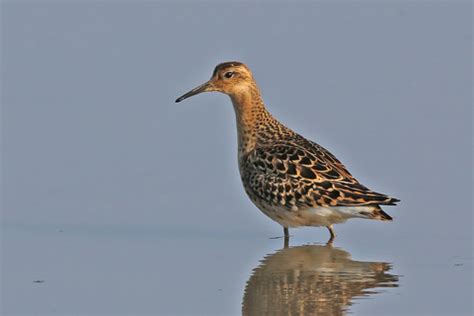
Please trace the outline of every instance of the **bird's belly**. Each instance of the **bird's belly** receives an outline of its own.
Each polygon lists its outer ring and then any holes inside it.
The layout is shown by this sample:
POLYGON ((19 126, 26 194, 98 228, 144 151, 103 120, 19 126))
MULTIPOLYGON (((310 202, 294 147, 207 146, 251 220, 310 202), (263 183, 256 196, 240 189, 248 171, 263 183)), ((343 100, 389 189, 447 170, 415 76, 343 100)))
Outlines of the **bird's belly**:
POLYGON ((362 207, 314 207, 296 210, 290 210, 282 206, 278 206, 272 205, 265 201, 255 201, 252 199, 255 205, 266 215, 284 227, 318 226, 327 226, 345 222, 348 218, 361 217, 360 212, 369 210, 371 207, 360 206, 362 207))

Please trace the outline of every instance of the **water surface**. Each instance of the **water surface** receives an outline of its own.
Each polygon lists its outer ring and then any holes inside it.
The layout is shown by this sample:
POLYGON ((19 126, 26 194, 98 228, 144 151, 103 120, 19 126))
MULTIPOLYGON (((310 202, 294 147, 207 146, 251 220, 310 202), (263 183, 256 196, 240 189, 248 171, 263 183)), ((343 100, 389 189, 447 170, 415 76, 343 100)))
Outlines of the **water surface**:
POLYGON ((305 245, 294 247, 284 248, 272 254, 267 255, 253 272, 246 285, 243 303, 243 315, 252 315, 280 314, 291 315, 307 315, 311 314, 326 315, 342 315, 347 312, 354 301, 363 298, 370 298, 387 287, 398 287, 398 276, 389 273, 391 265, 385 262, 362 262, 352 260, 349 253, 341 249, 335 248, 331 245, 305 245))

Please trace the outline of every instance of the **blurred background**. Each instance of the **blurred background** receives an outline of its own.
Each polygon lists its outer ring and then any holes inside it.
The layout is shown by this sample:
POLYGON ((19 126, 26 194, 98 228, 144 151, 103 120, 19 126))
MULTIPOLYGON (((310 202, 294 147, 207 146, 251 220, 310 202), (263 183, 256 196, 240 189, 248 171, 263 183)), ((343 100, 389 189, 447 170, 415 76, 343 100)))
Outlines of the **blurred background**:
MULTIPOLYGON (((335 227, 338 237, 334 245, 360 262, 377 262, 398 279, 397 284, 353 305, 344 302, 345 310, 357 314, 434 314, 467 315, 472 313, 473 264, 472 171, 472 3, 468 1, 362 1, 271 2, 64 1, 3 1, 1 5, 1 110, 2 146, 1 313, 5 315, 75 315, 241 314, 246 282, 264 257, 282 248, 281 231, 281 227, 264 216, 246 197, 238 174, 235 119, 230 99, 222 94, 204 94, 175 105, 174 99, 209 78, 216 63, 232 60, 243 61, 252 69, 268 109, 286 125, 330 150, 366 186, 402 199, 399 206, 385 209, 396 220, 392 223, 353 220, 335 227)), ((293 246, 326 242, 327 229, 306 228, 291 231, 293 246)), ((309 255, 314 267, 322 261, 321 257, 309 255)))

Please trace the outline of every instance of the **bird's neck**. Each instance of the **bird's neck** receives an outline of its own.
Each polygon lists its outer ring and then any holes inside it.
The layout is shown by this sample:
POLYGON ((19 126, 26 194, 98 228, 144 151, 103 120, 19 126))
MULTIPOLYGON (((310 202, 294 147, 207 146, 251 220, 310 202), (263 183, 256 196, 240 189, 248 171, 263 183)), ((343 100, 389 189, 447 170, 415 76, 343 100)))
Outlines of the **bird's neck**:
POLYGON ((240 158, 255 148, 259 141, 259 131, 268 123, 276 121, 267 110, 264 104, 257 86, 255 84, 245 89, 243 89, 230 95, 235 110, 238 136, 238 153, 240 158))

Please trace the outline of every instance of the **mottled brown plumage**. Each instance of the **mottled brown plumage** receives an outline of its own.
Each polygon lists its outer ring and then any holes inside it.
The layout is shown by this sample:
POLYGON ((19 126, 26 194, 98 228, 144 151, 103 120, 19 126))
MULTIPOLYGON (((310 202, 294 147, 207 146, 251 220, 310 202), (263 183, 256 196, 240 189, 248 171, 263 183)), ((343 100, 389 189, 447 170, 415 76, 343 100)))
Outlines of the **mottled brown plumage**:
POLYGON ((341 223, 349 218, 356 217, 383 220, 393 219, 381 209, 379 205, 394 205, 399 200, 371 190, 359 183, 338 159, 323 147, 303 137, 276 120, 266 109, 255 81, 251 72, 247 66, 239 62, 227 62, 218 65, 209 81, 177 99, 176 103, 201 92, 217 91, 229 95, 233 103, 236 116, 238 135, 238 159, 240 172, 245 191, 258 208, 271 218, 285 227, 312 226, 327 226, 333 239, 334 235, 332 224, 341 223))

